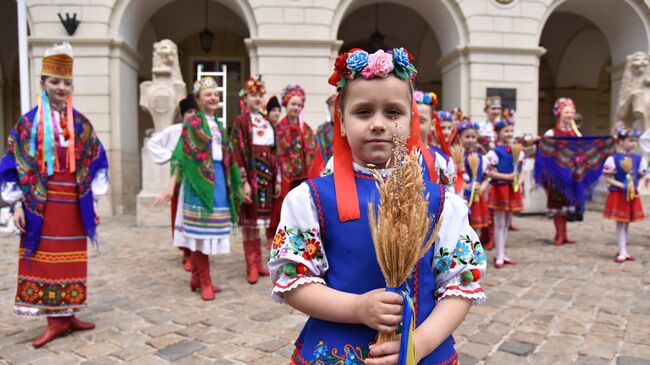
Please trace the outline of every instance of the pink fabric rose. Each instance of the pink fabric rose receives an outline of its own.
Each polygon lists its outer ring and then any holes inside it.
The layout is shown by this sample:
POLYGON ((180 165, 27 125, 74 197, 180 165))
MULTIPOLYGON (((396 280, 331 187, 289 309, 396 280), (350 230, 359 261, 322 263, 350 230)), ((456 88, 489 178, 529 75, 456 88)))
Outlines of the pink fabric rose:
MULTIPOLYGON (((382 50, 379 50, 369 56, 367 68, 376 76, 381 77, 385 77, 394 69, 392 55, 386 53, 382 50)), ((366 78, 365 72, 365 68, 362 72, 366 78)))

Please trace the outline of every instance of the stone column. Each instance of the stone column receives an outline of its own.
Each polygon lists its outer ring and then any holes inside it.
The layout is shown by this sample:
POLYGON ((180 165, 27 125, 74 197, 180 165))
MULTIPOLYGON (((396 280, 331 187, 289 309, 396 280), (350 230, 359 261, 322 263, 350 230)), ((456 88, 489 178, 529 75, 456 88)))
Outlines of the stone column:
POLYGON ((154 44, 153 56, 152 81, 146 81, 140 84, 140 106, 146 111, 150 113, 154 124, 154 131, 150 130, 145 138, 141 152, 142 174, 142 189, 137 197, 137 225, 142 226, 150 226, 169 225, 169 213, 167 209, 161 209, 153 206, 153 200, 166 189, 170 174, 168 163, 161 165, 155 164, 151 159, 147 147, 147 143, 152 133, 160 132, 171 125, 178 114, 178 104, 186 95, 185 86, 180 71, 177 47, 171 40, 163 40, 154 44))

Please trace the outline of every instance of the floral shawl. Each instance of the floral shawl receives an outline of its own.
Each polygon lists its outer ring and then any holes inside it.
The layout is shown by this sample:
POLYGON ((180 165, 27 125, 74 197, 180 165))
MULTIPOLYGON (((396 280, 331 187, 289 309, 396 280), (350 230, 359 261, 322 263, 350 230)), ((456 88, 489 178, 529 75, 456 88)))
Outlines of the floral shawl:
MULTIPOLYGON (((23 192, 23 205, 25 212, 27 227, 27 232, 23 236, 22 246, 27 250, 28 255, 33 255, 38 248, 41 236, 44 216, 44 211, 47 198, 47 172, 40 169, 37 160, 30 156, 30 133, 36 116, 37 108, 33 108, 19 120, 10 133, 8 140, 7 152, 0 164, 0 184, 15 182, 23 192)), ((93 243, 97 244, 93 196, 91 188, 92 182, 99 171, 108 171, 108 162, 104 149, 89 120, 79 112, 73 110, 75 134, 76 183, 77 182, 81 215, 86 234, 93 243)))
MULTIPOLYGON (((172 167, 172 176, 179 168, 179 175, 183 183, 190 185, 200 198, 206 211, 212 212, 214 208, 214 162, 212 156, 212 135, 204 114, 200 112, 195 116, 184 120, 180 139, 172 155, 171 163, 172 167)), ((223 164, 233 223, 236 221, 237 212, 243 201, 243 196, 241 176, 237 164, 231 161, 229 150, 229 141, 221 120, 215 119, 222 136, 223 164)))

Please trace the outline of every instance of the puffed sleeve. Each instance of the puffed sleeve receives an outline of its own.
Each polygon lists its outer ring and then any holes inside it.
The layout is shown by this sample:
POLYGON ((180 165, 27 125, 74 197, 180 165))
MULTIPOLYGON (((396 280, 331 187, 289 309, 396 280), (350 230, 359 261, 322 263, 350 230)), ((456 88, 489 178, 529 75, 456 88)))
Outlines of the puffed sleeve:
POLYGON ((92 181, 91 185, 91 189, 93 194, 93 198, 96 200, 105 195, 108 189, 109 183, 108 173, 107 169, 100 169, 95 176, 92 181))
POLYGON ((488 173, 493 170, 495 169, 498 164, 499 160, 499 158, 497 154, 494 150, 489 150, 485 156, 487 161, 487 165, 485 165, 485 169, 488 173))
POLYGON ((273 300, 280 303, 284 303, 283 294, 301 285, 308 283, 319 283, 325 285, 324 275, 328 269, 328 263, 322 243, 317 211, 307 184, 303 183, 290 191, 283 202, 280 221, 271 249, 269 264, 271 279, 274 284, 272 295, 273 300))
POLYGON ((486 254, 474 230, 470 227, 468 217, 468 209, 461 198, 454 194, 446 193, 443 207, 441 228, 435 242, 433 264, 436 281, 435 300, 438 301, 450 296, 456 296, 471 299, 473 304, 482 303, 487 298, 480 284, 480 280, 486 274, 487 259, 486 254))
POLYGON ((605 161, 603 167, 603 173, 606 174, 615 174, 616 172, 616 167, 615 163, 614 158, 613 156, 609 156, 605 161))
POLYGON ((23 193, 16 182, 6 182, 1 184, 0 185, 0 195, 3 201, 11 205, 19 201, 23 197, 23 193))
POLYGON ((550 130, 547 130, 544 134, 545 137, 554 137, 554 130, 552 129, 548 129, 550 130))
POLYGON ((163 164, 169 161, 176 146, 180 138, 182 128, 182 124, 174 124, 153 135, 149 140, 147 144, 147 148, 152 161, 157 164, 163 164))

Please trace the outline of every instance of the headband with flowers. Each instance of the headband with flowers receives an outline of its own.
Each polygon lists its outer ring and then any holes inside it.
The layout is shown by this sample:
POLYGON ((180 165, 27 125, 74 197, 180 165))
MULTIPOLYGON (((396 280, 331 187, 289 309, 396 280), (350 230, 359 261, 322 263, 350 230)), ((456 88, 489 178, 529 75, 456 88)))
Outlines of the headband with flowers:
POLYGON ((265 84, 262 80, 262 76, 260 74, 257 78, 250 76, 244 85, 243 92, 244 90, 244 94, 254 93, 261 94, 265 94, 266 92, 265 84))
POLYGON ((514 115, 515 111, 512 109, 505 108, 507 109, 503 109, 502 114, 502 119, 499 121, 494 123, 494 129, 497 131, 507 126, 514 126, 515 124, 514 115))
POLYGON ((454 118, 454 114, 450 112, 444 111, 439 111, 438 114, 438 116, 441 122, 452 122, 454 118))
POLYGON ((479 127, 478 123, 468 122, 462 122, 456 127, 458 135, 459 134, 460 134, 464 131, 470 129, 480 130, 480 125, 479 127))
POLYGON ((640 137, 640 133, 638 130, 632 129, 628 127, 620 127, 616 129, 616 131, 615 138, 619 139, 621 138, 636 137, 636 138, 640 137))
POLYGON ((569 98, 568 98, 563 97, 558 99, 555 103, 553 107, 553 114, 557 119, 560 115, 563 109, 568 106, 573 108, 574 112, 577 109, 573 100, 569 98))
POLYGON ((417 73, 416 67, 411 63, 415 58, 404 48, 396 48, 386 51, 380 49, 371 54, 359 48, 354 48, 348 52, 342 53, 336 58, 334 70, 328 81, 330 85, 337 87, 337 90, 341 90, 345 85, 347 81, 352 80, 361 76, 366 79, 372 79, 376 77, 384 78, 393 72, 397 77, 413 81, 417 73))
POLYGON ((195 81, 193 85, 193 93, 196 97, 197 96, 201 93, 200 92, 206 89, 215 89, 219 88, 214 78, 208 76, 195 81))
POLYGON ((304 89, 300 85, 296 84, 289 84, 283 89, 281 93, 281 97, 282 105, 286 107, 289 101, 293 96, 297 96, 301 98, 304 104, 306 98, 304 89))
POLYGON ((416 102, 418 104, 422 104, 431 105, 434 110, 437 107, 438 103, 437 95, 433 92, 423 92, 419 90, 415 90, 413 93, 413 98, 416 102))

